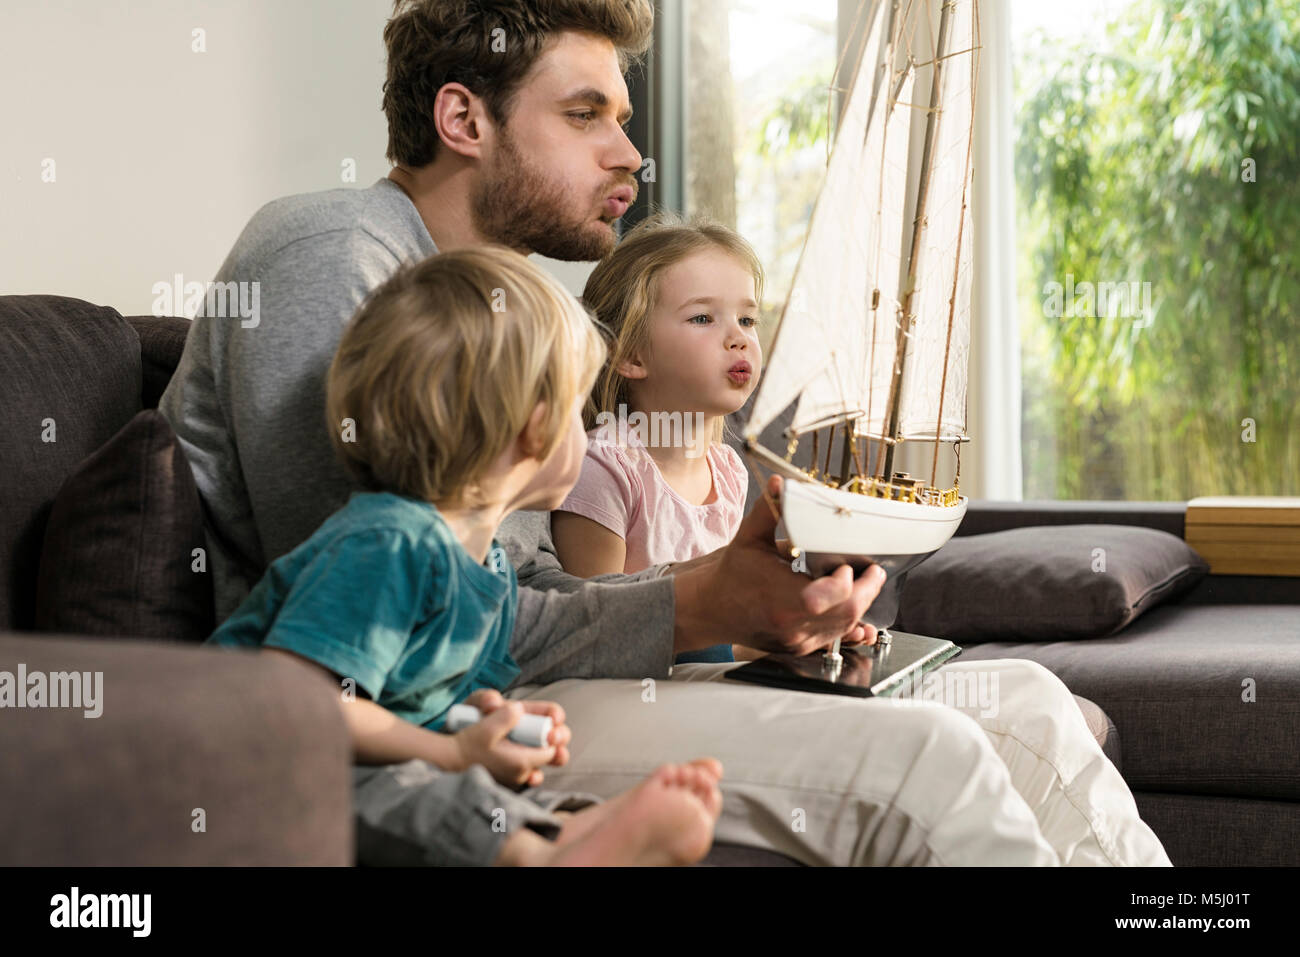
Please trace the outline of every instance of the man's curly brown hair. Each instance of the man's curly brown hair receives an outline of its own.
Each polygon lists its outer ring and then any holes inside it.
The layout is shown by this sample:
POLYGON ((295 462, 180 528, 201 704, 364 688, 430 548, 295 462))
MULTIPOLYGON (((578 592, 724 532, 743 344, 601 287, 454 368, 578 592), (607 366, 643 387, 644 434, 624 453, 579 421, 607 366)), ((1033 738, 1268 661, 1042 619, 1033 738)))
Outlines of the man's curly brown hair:
POLYGON ((653 25, 652 0, 394 0, 394 14, 382 32, 387 52, 387 71, 382 104, 389 126, 388 160, 409 167, 421 167, 435 160, 441 143, 433 121, 434 101, 441 86, 457 81, 483 99, 494 122, 504 127, 520 84, 554 36, 563 31, 579 31, 607 38, 618 51, 620 70, 625 73, 650 47, 653 25))

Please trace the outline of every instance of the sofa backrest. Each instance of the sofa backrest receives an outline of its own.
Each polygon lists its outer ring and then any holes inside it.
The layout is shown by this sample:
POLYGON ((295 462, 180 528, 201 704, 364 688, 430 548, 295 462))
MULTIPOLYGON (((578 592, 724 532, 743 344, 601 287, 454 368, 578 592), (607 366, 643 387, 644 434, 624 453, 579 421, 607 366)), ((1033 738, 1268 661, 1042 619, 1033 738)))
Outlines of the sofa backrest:
POLYGON ((0 431, 0 630, 28 630, 33 628, 37 577, 46 524, 54 498, 69 475, 144 408, 154 408, 179 360, 190 323, 181 317, 122 316, 116 310, 73 298, 48 295, 0 296, 0 407, 5 410, 4 427, 0 431))
MULTIPOLYGON (((1142 526, 1156 529, 1184 539, 1187 503, 1182 501, 1080 501, 1058 500, 1019 501, 973 500, 956 535, 962 536, 983 534, 1030 526, 1094 524, 1142 526)), ((1300 604, 1300 581, 1292 577, 1274 576, 1209 574, 1178 601, 1187 604, 1300 604)))
POLYGON ((142 368, 141 396, 143 408, 157 408, 160 399, 179 363, 191 323, 188 319, 171 316, 148 316, 125 316, 139 338, 142 368))
POLYGON ((0 630, 27 630, 33 626, 36 580, 45 526, 51 505, 64 479, 140 410, 142 389, 140 339, 129 323, 115 310, 65 296, 0 296, 0 405, 5 411, 4 429, 0 429, 0 630))

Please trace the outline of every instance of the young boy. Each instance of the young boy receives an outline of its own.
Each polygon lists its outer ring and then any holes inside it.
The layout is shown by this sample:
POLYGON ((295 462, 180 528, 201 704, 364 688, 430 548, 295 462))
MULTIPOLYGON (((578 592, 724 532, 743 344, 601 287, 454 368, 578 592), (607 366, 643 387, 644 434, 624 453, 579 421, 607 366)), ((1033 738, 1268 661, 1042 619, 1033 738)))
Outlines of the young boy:
POLYGON ((720 765, 711 759, 661 767, 630 793, 569 816, 550 816, 505 788, 542 783, 542 766, 564 764, 570 735, 561 707, 551 702, 506 703, 500 694, 519 673, 508 651, 516 604, 516 573, 493 537, 502 519, 516 509, 553 509, 562 502, 579 475, 586 446, 581 410, 606 351, 590 317, 557 281, 519 254, 500 246, 476 246, 434 256, 398 272, 365 302, 343 335, 326 381, 326 417, 336 450, 362 487, 301 546, 274 561, 242 606, 207 640, 210 644, 251 647, 304 659, 342 682, 342 707, 358 765, 398 765, 431 778, 426 800, 436 804, 463 792, 436 772, 491 774, 505 821, 490 821, 481 814, 414 811, 442 824, 426 829, 422 859, 437 863, 690 863, 706 854, 720 807, 720 765), (553 719, 545 747, 527 747, 506 739, 525 711, 553 719), (453 735, 439 730, 455 703, 474 704, 483 720, 453 735))

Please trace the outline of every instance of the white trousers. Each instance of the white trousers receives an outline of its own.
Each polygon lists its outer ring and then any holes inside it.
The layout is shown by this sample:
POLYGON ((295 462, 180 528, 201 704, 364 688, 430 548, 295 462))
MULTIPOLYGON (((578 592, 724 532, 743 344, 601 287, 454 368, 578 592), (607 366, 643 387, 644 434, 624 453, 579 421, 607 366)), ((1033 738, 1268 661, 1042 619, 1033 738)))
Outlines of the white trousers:
POLYGON ((1129 787, 1096 742, 1066 685, 1043 666, 1021 658, 946 664, 905 699, 849 697, 777 690, 722 679, 730 664, 677 665, 671 680, 570 680, 513 689, 508 697, 555 700, 563 706, 573 733, 570 763, 562 768, 546 768, 544 787, 612 796, 631 787, 657 765, 711 755, 723 762, 723 808, 715 833, 716 842, 772 849, 809 865, 1171 865, 1161 843, 1140 817, 1129 787))

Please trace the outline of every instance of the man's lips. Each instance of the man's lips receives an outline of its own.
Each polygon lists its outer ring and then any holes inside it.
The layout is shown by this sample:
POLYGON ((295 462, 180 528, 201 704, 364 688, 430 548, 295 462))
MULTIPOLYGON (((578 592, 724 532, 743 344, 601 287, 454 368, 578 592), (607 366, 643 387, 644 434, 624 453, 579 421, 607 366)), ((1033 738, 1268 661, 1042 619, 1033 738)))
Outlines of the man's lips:
POLYGON ((734 382, 738 384, 744 384, 748 382, 752 375, 752 367, 747 361, 741 361, 734 364, 727 372, 728 377, 734 382))
POLYGON ((617 218, 623 216, 635 198, 635 189, 629 186, 625 186, 616 190, 607 197, 604 204, 606 213, 617 218))

